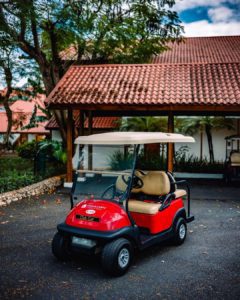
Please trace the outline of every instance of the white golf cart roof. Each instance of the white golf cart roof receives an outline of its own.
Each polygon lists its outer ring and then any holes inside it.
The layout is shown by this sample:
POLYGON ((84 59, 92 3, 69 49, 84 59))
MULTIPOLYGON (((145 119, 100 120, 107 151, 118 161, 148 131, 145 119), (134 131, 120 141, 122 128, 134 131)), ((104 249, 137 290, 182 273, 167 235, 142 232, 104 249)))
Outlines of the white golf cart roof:
POLYGON ((98 145, 128 145, 141 144, 162 143, 178 143, 187 142, 191 143, 195 142, 194 138, 180 134, 171 133, 153 132, 111 132, 107 133, 96 134, 85 136, 80 136, 75 140, 75 144, 98 145))

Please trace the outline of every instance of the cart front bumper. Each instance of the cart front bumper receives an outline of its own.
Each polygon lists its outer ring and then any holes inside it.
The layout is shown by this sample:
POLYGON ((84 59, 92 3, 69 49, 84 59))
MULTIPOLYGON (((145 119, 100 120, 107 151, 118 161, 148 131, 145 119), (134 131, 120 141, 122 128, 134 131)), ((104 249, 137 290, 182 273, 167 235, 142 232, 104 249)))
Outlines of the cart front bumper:
POLYGON ((66 236, 73 237, 71 236, 82 238, 93 240, 97 241, 99 245, 99 243, 105 243, 117 238, 125 236, 126 237, 128 237, 135 238, 136 234, 135 232, 135 228, 131 226, 125 227, 118 230, 110 231, 98 231, 85 229, 76 227, 70 226, 64 223, 62 223, 57 226, 58 231, 62 234, 66 236))

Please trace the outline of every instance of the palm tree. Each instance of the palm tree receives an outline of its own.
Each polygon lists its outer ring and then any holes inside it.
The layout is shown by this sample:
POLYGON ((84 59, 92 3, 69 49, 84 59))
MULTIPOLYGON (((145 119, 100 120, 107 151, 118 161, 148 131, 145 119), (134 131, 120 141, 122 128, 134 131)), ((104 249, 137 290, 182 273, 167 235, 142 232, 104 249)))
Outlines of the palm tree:
POLYGON ((200 158, 202 161, 203 157, 203 133, 205 132, 207 137, 208 143, 210 162, 214 164, 214 153, 212 137, 212 129, 219 130, 226 128, 229 130, 234 129, 233 121, 224 117, 215 117, 207 116, 205 117, 197 117, 187 118, 183 120, 181 125, 180 126, 180 130, 185 133, 191 135, 195 134, 200 131, 200 158))
POLYGON ((144 132, 161 131, 165 132, 167 129, 167 118, 165 117, 155 117, 149 116, 151 117, 134 117, 126 118, 121 120, 120 129, 120 131, 137 131, 144 132))
MULTIPOLYGON (((119 127, 120 131, 131 131, 150 132, 154 132, 160 131, 164 132, 167 131, 167 117, 156 117, 150 116, 148 117, 133 117, 122 119, 119 127)), ((159 155, 160 151, 160 144, 147 144, 149 145, 144 145, 144 155, 147 160, 147 156, 152 155, 159 155)), ((162 156, 164 156, 164 153, 165 149, 163 144, 161 148, 162 156)))

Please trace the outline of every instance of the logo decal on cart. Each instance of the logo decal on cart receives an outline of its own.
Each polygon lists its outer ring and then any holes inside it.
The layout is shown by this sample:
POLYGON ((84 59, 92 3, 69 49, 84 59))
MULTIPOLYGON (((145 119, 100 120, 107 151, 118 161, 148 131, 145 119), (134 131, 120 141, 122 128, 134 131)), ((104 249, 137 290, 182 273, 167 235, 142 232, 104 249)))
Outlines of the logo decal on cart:
POLYGON ((97 212, 94 210, 86 210, 86 213, 89 214, 95 214, 97 212))

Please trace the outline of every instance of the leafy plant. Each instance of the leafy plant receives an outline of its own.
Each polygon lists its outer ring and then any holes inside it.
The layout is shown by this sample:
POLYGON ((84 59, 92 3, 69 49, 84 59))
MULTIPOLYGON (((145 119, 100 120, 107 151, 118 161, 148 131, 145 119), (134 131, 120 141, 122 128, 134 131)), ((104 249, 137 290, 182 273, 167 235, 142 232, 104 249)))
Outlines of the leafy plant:
POLYGON ((18 155, 23 158, 31 159, 35 158, 36 155, 38 150, 38 143, 35 141, 31 141, 33 142, 26 142, 23 144, 18 146, 17 149, 18 155))
POLYGON ((62 142, 55 141, 49 140, 44 140, 40 142, 39 141, 38 153, 41 152, 45 152, 51 160, 51 158, 53 158, 60 162, 64 164, 66 163, 67 159, 66 151, 64 150, 62 142))
POLYGON ((115 152, 109 157, 109 165, 110 165, 112 170, 121 170, 132 169, 133 165, 133 154, 127 153, 126 155, 122 152, 119 150, 115 152))
POLYGON ((137 160, 136 167, 137 169, 146 170, 164 170, 166 166, 166 158, 164 154, 162 157, 162 155, 155 153, 151 153, 150 155, 146 155, 144 152, 144 150, 142 150, 139 154, 137 160))
POLYGON ((199 173, 203 172, 204 173, 219 173, 223 172, 224 166, 223 162, 209 162, 207 158, 206 157, 202 158, 202 159, 196 156, 188 154, 189 150, 190 149, 186 146, 182 146, 175 154, 175 158, 174 171, 177 172, 184 172, 199 173))

